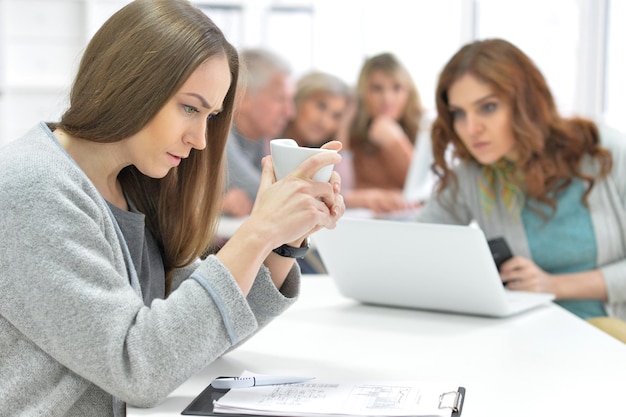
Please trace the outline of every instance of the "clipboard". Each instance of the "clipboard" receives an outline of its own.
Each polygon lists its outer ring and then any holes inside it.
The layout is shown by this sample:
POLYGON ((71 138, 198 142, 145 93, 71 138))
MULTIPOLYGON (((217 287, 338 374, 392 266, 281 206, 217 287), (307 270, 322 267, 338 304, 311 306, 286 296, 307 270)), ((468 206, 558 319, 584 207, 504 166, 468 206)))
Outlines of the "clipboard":
MULTIPOLYGON (((208 416, 225 416, 222 414, 217 414, 213 412, 213 403, 227 393, 230 389, 218 389, 209 384, 181 413, 183 415, 208 416)), ((253 417, 255 416, 234 415, 232 417, 253 417)))
MULTIPOLYGON (((215 413, 213 403, 227 393, 230 389, 218 389, 213 387, 209 384, 181 413, 181 415, 204 416, 235 417, 268 417, 254 414, 233 414, 215 413)), ((451 417, 461 417, 465 398, 466 391, 465 387, 458 387, 457 391, 451 391, 442 393, 439 398, 439 409, 449 408, 451 411, 451 417)))

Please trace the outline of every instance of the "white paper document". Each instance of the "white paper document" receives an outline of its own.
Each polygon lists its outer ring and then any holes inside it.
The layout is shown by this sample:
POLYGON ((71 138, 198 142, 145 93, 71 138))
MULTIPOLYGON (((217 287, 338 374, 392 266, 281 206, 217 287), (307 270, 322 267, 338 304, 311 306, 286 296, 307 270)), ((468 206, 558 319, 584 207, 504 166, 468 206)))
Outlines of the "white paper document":
POLYGON ((402 416, 450 416, 459 403, 458 385, 447 383, 415 381, 346 381, 316 379, 302 383, 251 387, 253 388, 232 389, 214 403, 214 412, 219 413, 314 417, 327 416, 387 416, 391 417, 402 416))

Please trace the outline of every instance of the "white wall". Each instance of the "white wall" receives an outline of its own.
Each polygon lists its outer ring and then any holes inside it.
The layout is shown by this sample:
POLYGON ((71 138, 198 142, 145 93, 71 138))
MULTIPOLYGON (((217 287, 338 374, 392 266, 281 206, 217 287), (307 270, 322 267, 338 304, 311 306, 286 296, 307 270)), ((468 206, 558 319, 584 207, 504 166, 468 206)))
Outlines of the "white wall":
MULTIPOLYGON (((626 130, 626 86, 623 75, 626 71, 626 55, 623 51, 626 16, 626 0, 324 0, 195 0, 197 4, 213 18, 237 47, 261 46, 276 50, 292 62, 296 75, 314 68, 335 73, 351 83, 355 82, 362 61, 369 55, 384 51, 395 52, 410 70, 426 105, 432 108, 434 90, 439 70, 451 55, 463 44, 475 38, 503 37, 515 43, 534 59, 548 80, 562 111, 608 121, 622 130, 626 130)), ((57 119, 65 107, 67 94, 82 49, 101 23, 129 0, 0 0, 0 144, 16 137, 37 121, 57 119)))

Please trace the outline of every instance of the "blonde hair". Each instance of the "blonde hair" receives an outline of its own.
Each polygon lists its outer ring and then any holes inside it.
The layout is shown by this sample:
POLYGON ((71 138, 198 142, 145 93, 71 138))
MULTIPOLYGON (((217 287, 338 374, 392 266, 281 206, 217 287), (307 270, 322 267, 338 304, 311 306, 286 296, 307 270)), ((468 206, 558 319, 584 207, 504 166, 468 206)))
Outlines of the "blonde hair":
POLYGON ((396 56, 390 53, 383 53, 369 58, 365 62, 360 72, 357 84, 357 112, 350 131, 350 143, 359 146, 370 145, 367 132, 372 118, 365 105, 365 98, 368 87, 368 82, 373 72, 378 71, 382 71, 390 76, 399 80, 405 85, 408 90, 409 95, 407 104, 401 117, 398 122, 405 132, 411 143, 415 143, 420 128, 420 124, 423 114, 423 109, 419 94, 410 74, 404 65, 398 60, 396 56))

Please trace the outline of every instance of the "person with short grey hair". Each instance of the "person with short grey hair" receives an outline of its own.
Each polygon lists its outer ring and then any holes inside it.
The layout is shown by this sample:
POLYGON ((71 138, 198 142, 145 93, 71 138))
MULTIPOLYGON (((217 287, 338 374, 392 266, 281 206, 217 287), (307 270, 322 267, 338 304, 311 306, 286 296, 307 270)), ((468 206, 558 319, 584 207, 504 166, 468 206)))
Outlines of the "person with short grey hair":
POLYGON ((281 133, 294 113, 293 97, 295 88, 291 75, 291 67, 283 58, 269 50, 256 48, 240 50, 240 59, 242 68, 239 86, 241 95, 238 109, 235 113, 227 145, 228 176, 227 181, 227 192, 222 205, 223 214, 239 217, 250 214, 260 182, 261 174, 261 160, 267 153, 267 140, 275 138, 281 133))

